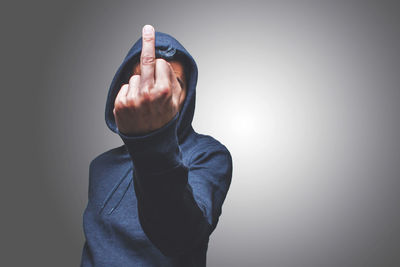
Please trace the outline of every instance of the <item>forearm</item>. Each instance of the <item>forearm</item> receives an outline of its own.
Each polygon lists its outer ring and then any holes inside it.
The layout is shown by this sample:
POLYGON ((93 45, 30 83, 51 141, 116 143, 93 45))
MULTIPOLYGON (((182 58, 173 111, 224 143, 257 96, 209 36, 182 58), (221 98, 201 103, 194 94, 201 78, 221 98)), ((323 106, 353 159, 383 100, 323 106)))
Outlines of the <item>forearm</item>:
POLYGON ((146 233, 151 241, 166 255, 177 255, 185 252, 196 246, 208 236, 209 226, 205 217, 194 199, 190 186, 187 181, 187 168, 181 165, 161 175, 152 176, 135 173, 135 191, 138 201, 138 206, 139 218, 143 229, 146 233))
POLYGON ((131 156, 135 170, 134 175, 135 191, 138 201, 138 208, 139 218, 143 229, 153 243, 166 255, 176 255, 184 252, 195 246, 206 237, 209 230, 209 226, 204 215, 194 199, 192 191, 188 182, 188 168, 183 164, 176 134, 177 115, 168 123, 160 129, 148 135, 132 137, 120 134, 131 156))

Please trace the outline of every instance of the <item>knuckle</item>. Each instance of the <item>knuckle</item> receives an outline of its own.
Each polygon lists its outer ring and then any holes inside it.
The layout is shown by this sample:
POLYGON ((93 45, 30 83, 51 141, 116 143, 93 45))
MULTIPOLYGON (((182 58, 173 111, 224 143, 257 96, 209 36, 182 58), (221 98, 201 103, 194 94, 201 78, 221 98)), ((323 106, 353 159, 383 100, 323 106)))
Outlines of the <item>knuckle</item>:
POLYGON ((132 84, 133 83, 140 78, 140 75, 132 75, 130 79, 129 78, 129 83, 132 84))
POLYGON ((114 100, 114 106, 116 106, 120 103, 121 99, 121 96, 118 94, 114 100))
POLYGON ((154 40, 154 36, 151 34, 147 34, 143 35, 143 41, 148 42, 150 42, 154 40))
POLYGON ((156 91, 162 96, 167 96, 172 92, 170 82, 162 82, 164 83, 160 83, 156 85, 156 91))
POLYGON ((122 102, 118 100, 118 101, 115 102, 114 107, 114 112, 117 113, 123 109, 124 107, 123 103, 122 102))
POLYGON ((161 87, 159 91, 162 96, 165 97, 170 96, 172 92, 171 87, 169 86, 163 86, 165 87, 161 87))
POLYGON ((145 92, 144 90, 141 94, 141 98, 140 96, 141 100, 141 104, 147 104, 151 102, 151 95, 149 91, 147 89, 145 92))
POLYGON ((155 92, 151 92, 149 95, 149 103, 155 103, 158 97, 156 93, 155 92))
POLYGON ((119 92, 118 90, 117 99, 118 97, 118 96, 122 96, 124 92, 127 92, 125 91, 129 88, 129 84, 123 84, 120 88, 119 92))
POLYGON ((126 106, 129 107, 135 107, 135 100, 133 96, 132 95, 128 95, 126 98, 126 106))
POLYGON ((161 58, 156 58, 156 62, 161 64, 165 63, 168 63, 165 59, 161 58))
POLYGON ((151 65, 155 63, 155 58, 153 56, 147 55, 143 55, 145 56, 142 56, 141 60, 143 65, 151 65))
POLYGON ((140 92, 141 90, 142 94, 143 92, 147 92, 147 93, 151 91, 154 87, 149 81, 146 81, 142 84, 140 92))

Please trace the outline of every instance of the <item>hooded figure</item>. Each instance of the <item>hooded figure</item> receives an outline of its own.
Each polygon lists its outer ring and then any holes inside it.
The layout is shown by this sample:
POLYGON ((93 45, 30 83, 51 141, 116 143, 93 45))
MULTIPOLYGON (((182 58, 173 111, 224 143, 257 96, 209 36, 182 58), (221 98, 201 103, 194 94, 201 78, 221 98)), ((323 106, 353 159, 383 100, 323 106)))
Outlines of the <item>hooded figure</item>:
POLYGON ((186 96, 180 111, 164 126, 147 134, 130 136, 119 132, 113 112, 115 99, 122 85, 129 82, 134 65, 139 62, 142 46, 142 38, 137 40, 126 56, 111 82, 105 108, 105 120, 109 129, 120 136, 124 144, 99 155, 91 161, 89 169, 89 185, 87 206, 83 214, 83 227, 86 241, 83 246, 81 266, 108 266, 182 266, 186 267, 206 266, 206 254, 210 235, 216 227, 226 195, 230 186, 232 174, 232 158, 227 148, 211 136, 196 133, 191 125, 195 107, 195 96, 198 73, 197 66, 193 58, 175 38, 162 32, 155 32, 155 57, 169 61, 176 60, 183 64, 186 76, 186 96))

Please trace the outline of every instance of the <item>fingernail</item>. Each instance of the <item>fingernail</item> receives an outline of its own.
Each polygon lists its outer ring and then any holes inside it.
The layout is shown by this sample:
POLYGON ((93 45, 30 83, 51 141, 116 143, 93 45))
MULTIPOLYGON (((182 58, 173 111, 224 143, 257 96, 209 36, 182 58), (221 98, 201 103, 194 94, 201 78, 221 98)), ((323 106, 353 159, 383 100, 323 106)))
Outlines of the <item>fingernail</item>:
POLYGON ((153 27, 150 25, 145 25, 144 28, 144 33, 147 34, 151 34, 153 31, 153 27))

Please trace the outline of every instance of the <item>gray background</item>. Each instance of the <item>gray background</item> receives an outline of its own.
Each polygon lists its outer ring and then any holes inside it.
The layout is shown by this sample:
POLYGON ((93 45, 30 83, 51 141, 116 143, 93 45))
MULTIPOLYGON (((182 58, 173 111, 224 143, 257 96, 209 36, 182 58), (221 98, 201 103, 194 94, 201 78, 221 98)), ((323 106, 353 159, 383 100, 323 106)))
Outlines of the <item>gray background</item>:
POLYGON ((207 260, 209 266, 333 267, 382 266, 400 266, 400 144, 398 140, 400 129, 400 70, 400 8, 395 2, 375 1, 259 1, 88 1, 55 0, 5 3, 1 12, 2 109, 1 242, 1 266, 79 266, 83 243, 82 216, 87 201, 88 167, 91 160, 100 153, 122 144, 121 140, 107 128, 104 119, 104 107, 109 84, 131 45, 140 37, 142 25, 152 24, 156 30, 172 34, 184 45, 198 63, 199 75, 196 111, 193 124, 196 131, 214 136, 230 149, 234 163, 233 179, 218 226, 211 238, 207 260))

